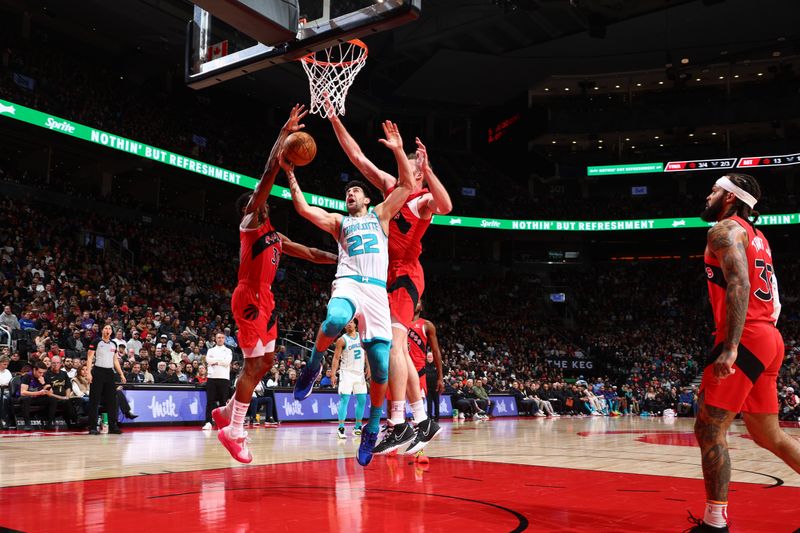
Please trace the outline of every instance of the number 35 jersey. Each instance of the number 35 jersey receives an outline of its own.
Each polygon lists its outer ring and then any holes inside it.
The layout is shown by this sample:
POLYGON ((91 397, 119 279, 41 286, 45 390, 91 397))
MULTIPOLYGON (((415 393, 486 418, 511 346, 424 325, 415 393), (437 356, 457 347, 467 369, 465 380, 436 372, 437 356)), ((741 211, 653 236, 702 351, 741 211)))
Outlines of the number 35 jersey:
MULTIPOLYGON (((750 285, 749 300, 745 323, 767 322, 776 325, 781 307, 778 291, 778 284, 773 265, 771 250, 769 244, 761 231, 754 228, 742 218, 734 216, 730 218, 747 231, 748 245, 746 251, 750 285)), ((726 314, 726 299, 727 281, 718 260, 706 250, 705 259, 705 268, 708 284, 709 295, 713 311, 718 338, 724 338, 727 333, 726 314)))
POLYGON ((371 212, 361 217, 343 216, 338 243, 338 262, 336 278, 350 278, 365 283, 378 284, 382 283, 385 289, 388 267, 388 239, 375 212, 371 212))

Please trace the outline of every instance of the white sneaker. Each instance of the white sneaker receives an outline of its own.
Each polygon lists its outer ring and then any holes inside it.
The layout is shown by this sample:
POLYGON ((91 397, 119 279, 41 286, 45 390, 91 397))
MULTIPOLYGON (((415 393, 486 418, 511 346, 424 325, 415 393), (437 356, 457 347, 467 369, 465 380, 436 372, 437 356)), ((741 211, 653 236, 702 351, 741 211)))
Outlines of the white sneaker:
POLYGON ((536 413, 535 412, 534 417, 544 417, 548 416, 546 415, 540 411, 536 413))
POLYGON ((465 420, 465 414, 463 413, 459 413, 459 415, 458 419, 461 420, 465 420))
POLYGON ((555 413, 551 416, 558 418, 556 417, 560 417, 563 416, 557 413, 555 413))
POLYGON ((211 430, 212 428, 212 424, 209 422, 207 422, 202 428, 202 430, 211 430))

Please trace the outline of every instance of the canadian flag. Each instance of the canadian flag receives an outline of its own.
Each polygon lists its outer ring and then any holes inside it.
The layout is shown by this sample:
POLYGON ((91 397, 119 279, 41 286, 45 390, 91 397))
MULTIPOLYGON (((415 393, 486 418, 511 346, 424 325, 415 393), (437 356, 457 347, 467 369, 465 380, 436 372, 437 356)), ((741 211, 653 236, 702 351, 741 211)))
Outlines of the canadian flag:
POLYGON ((208 60, 210 61, 228 55, 228 41, 226 40, 210 46, 208 50, 208 60))

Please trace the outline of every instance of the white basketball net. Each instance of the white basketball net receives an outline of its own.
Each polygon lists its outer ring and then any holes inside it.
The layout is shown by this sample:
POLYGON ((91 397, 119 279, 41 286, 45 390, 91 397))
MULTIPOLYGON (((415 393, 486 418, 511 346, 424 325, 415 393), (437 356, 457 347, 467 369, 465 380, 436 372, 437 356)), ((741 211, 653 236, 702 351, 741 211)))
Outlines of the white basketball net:
POLYGON ((330 114, 345 115, 345 102, 348 91, 356 76, 364 65, 368 54, 366 45, 359 40, 346 41, 330 48, 309 54, 300 59, 305 71, 308 76, 311 100, 310 112, 318 114, 323 118, 327 118, 330 114), (328 109, 325 103, 326 96, 330 101, 333 109, 328 109))

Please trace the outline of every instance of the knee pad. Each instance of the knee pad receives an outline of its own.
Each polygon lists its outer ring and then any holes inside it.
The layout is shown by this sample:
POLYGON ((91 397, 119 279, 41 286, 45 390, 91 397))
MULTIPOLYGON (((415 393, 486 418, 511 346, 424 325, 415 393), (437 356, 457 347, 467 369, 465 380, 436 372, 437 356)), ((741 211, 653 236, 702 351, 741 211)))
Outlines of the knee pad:
POLYGON ((367 354, 369 362, 372 380, 379 384, 383 384, 387 382, 389 365, 390 341, 376 340, 369 343, 366 347, 367 354))
POLYGON ((327 309, 327 316, 321 327, 323 334, 327 337, 336 337, 346 325, 353 317, 355 312, 353 305, 349 300, 342 298, 332 298, 329 303, 327 309))

